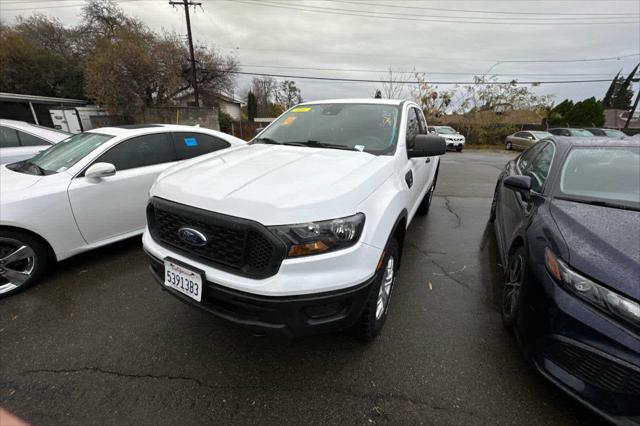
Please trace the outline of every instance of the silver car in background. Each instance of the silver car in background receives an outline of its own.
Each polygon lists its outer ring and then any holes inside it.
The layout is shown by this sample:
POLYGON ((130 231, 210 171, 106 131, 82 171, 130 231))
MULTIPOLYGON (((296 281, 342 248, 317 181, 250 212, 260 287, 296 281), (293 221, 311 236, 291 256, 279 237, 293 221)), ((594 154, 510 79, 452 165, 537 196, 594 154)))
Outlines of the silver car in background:
POLYGON ((508 150, 515 149, 520 150, 524 150, 528 148, 537 142, 541 139, 552 136, 549 132, 541 131, 520 131, 506 137, 505 144, 505 148, 508 150))
POLYGON ((63 140, 71 136, 69 133, 21 121, 0 119, 0 164, 11 163, 31 158, 38 153, 63 140))

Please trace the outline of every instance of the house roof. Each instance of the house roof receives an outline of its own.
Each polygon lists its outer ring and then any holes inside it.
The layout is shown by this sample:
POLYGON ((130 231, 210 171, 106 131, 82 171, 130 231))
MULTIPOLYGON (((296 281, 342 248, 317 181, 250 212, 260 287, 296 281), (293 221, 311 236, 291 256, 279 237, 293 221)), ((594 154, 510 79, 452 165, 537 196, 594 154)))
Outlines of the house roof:
MULTIPOLYGON (((212 90, 206 89, 200 89, 199 91, 201 96, 203 95, 215 98, 229 103, 242 104, 242 101, 238 100, 234 98, 221 93, 216 92, 212 90)), ((174 99, 178 99, 193 95, 193 88, 190 87, 178 93, 173 96, 174 99)))

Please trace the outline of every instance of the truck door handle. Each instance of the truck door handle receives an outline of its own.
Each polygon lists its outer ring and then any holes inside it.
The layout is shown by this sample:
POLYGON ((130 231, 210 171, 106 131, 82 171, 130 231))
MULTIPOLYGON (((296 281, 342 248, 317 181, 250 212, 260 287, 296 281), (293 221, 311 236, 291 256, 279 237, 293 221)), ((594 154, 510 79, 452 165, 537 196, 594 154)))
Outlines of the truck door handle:
POLYGON ((431 160, 428 156, 425 161, 425 163, 429 163, 431 160))
POLYGON ((411 188, 413 184, 413 175, 411 170, 405 174, 405 180, 409 188, 411 188))

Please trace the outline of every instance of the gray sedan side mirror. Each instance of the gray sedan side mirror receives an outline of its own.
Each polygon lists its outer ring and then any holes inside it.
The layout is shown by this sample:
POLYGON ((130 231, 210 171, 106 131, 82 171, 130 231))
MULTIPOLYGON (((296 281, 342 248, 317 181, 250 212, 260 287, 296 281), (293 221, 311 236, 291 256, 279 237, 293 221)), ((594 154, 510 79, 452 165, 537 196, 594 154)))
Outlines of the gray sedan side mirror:
POLYGON ((519 192, 524 200, 529 200, 531 193, 531 176, 514 175, 506 177, 503 181, 503 185, 507 188, 516 192, 519 192))
POLYGON ((116 169, 114 165, 110 163, 98 162, 100 163, 95 163, 88 168, 85 172, 85 177, 91 179, 100 179, 106 177, 115 175, 116 169))

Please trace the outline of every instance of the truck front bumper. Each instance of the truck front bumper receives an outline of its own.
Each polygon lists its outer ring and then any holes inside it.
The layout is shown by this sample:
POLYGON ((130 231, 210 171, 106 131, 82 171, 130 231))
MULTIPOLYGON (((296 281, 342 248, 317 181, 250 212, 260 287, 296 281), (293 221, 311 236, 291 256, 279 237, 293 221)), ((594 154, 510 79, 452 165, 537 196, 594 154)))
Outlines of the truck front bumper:
POLYGON ((207 311, 217 316, 246 327, 256 332, 287 337, 296 337, 301 335, 334 332, 348 328, 358 320, 372 291, 376 288, 375 284, 379 278, 379 273, 360 284, 348 288, 327 292, 301 295, 272 297, 252 294, 228 288, 207 280, 203 284, 202 301, 198 302, 164 285, 164 262, 147 252, 150 260, 150 272, 163 289, 183 301, 207 311))

